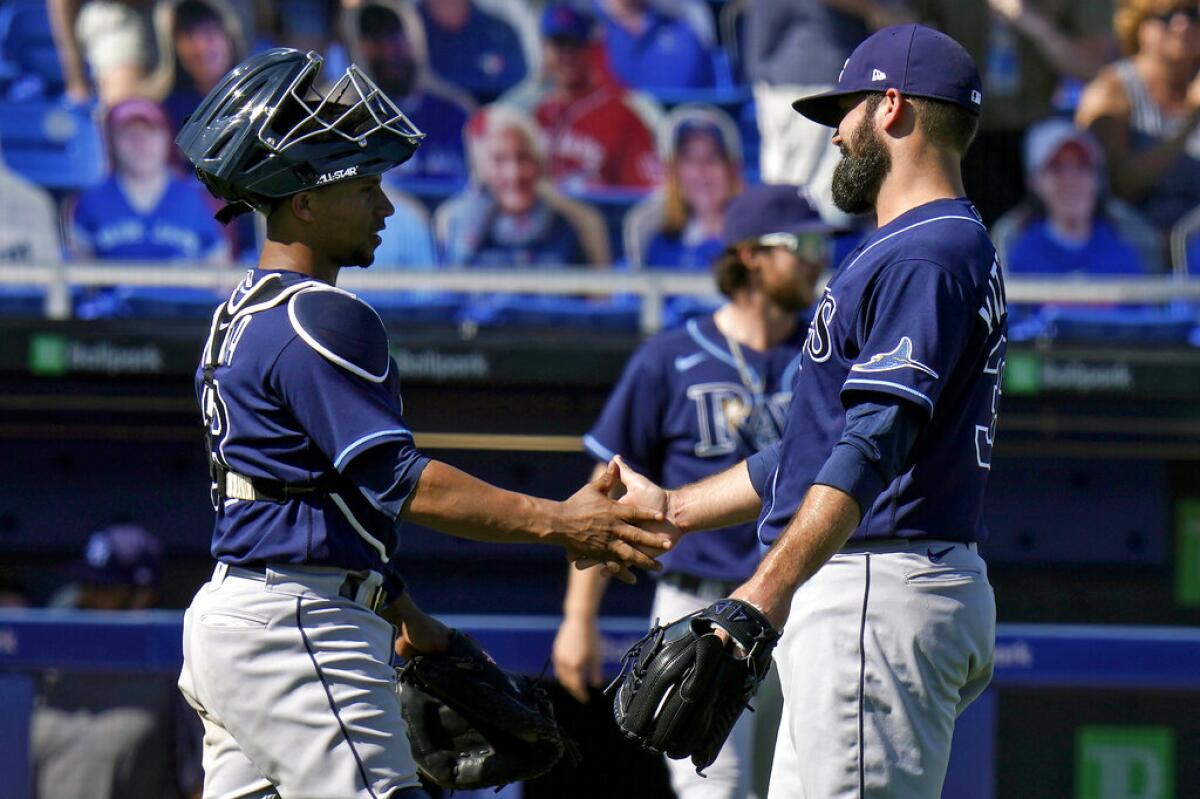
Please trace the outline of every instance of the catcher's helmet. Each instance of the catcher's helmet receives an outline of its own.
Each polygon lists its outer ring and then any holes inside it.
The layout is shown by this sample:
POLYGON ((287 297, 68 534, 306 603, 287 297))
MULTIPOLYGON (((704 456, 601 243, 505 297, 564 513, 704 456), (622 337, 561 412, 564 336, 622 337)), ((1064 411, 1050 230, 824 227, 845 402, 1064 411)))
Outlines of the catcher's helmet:
POLYGON ((269 200, 335 181, 385 172, 409 159, 424 136, 358 67, 351 65, 326 94, 316 88, 323 61, 317 53, 277 47, 247 59, 228 73, 188 118, 175 141, 212 194, 230 203, 217 216, 224 222, 244 211, 263 207, 269 200))

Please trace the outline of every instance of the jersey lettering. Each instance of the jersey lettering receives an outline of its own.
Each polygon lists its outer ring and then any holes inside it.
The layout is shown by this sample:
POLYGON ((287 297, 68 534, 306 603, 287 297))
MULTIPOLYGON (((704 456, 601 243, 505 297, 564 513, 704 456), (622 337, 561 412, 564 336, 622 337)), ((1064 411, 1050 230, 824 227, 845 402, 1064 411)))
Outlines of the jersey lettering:
POLYGON ((756 450, 772 445, 780 438, 791 396, 791 392, 782 392, 763 398, 756 398, 742 386, 734 383, 720 382, 693 385, 687 389, 687 397, 695 404, 699 437, 693 451, 697 457, 714 457, 738 451, 740 436, 756 450))
POLYGON ((976 424, 975 429, 975 443, 978 465, 981 469, 990 470, 997 425, 999 407, 1005 363, 1005 353, 1006 337, 1002 335, 991 350, 982 374, 993 377, 991 400, 988 412, 987 424, 976 424))
POLYGON ((978 313, 987 326, 989 335, 993 334, 1007 313, 1006 300, 1006 295, 1002 272, 997 256, 993 261, 986 290, 984 304, 979 308, 978 313))
POLYGON ((832 341, 830 331, 831 324, 837 309, 836 299, 830 290, 826 288, 824 295, 813 317, 805 343, 805 348, 812 360, 817 363, 822 363, 828 360, 832 352, 832 341))
POLYGON ((686 395, 695 405, 700 438, 694 446, 694 452, 697 457, 713 457, 733 452, 737 447, 737 429, 753 409, 753 397, 742 385, 725 382, 696 384, 688 387, 686 395))

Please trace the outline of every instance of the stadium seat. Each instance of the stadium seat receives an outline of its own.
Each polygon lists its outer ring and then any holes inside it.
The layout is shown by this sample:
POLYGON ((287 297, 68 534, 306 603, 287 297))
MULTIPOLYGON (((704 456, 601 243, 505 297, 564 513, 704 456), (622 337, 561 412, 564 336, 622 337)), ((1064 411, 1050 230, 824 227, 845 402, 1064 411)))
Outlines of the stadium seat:
POLYGON ((1200 238, 1196 235, 1200 230, 1200 206, 1185 214, 1174 226, 1170 235, 1170 247, 1172 267, 1175 274, 1184 277, 1200 272, 1200 238))
POLYGON ((69 103, 63 99, 16 102, 0 102, 0 149, 9 168, 33 182, 46 188, 60 190, 76 190, 96 186, 105 178, 106 160, 101 131, 93 116, 93 107, 69 103))
POLYGON ((452 325, 456 323, 465 301, 462 295, 454 292, 416 291, 361 291, 356 293, 361 299, 371 305, 385 323, 403 326, 422 325, 452 325))
POLYGON ((46 2, 42 0, 12 0, 0 6, 0 80, 7 84, 7 92, 46 97, 58 95, 63 91, 64 80, 58 55, 52 33, 46 2))
POLYGON ((0 316, 7 317, 42 317, 45 311, 46 295, 44 288, 34 286, 0 286, 0 316))
POLYGON ((1101 343, 1108 345, 1150 346, 1157 345, 1187 345, 1196 327, 1196 310, 1181 304, 1165 308, 1143 307, 1124 307, 1102 308, 1049 306, 1042 309, 1040 315, 1046 325, 1041 337, 1058 342, 1083 343, 1101 343))
POLYGON ((512 327, 555 328, 615 332, 637 332, 639 325, 639 303, 636 297, 623 296, 604 299, 551 296, 507 295, 486 295, 472 300, 463 310, 459 317, 459 322, 484 327, 512 327))
POLYGON ((82 319, 108 319, 117 318, 140 319, 174 319, 205 320, 211 317, 215 308, 224 298, 224 292, 194 287, 147 287, 118 286, 101 288, 77 288, 72 291, 74 317, 82 319))

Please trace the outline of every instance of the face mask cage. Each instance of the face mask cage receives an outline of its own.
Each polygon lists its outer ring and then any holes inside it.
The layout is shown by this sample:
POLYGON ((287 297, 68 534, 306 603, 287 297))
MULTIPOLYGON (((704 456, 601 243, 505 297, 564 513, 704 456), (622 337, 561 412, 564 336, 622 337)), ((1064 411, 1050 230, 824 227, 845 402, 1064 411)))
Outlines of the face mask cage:
POLYGON ((319 55, 308 53, 308 62, 292 82, 284 96, 291 102, 280 102, 259 130, 259 140, 274 153, 283 153, 289 148, 303 142, 315 140, 322 141, 339 138, 365 149, 371 136, 385 132, 405 139, 415 146, 424 136, 393 102, 356 66, 351 65, 334 85, 324 94, 314 86, 322 63, 319 55))

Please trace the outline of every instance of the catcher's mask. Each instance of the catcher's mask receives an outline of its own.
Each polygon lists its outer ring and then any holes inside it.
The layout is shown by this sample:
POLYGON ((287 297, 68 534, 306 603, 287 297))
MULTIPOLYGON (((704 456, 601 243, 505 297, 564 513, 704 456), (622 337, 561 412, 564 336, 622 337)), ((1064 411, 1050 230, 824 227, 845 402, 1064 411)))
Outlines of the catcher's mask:
POLYGON ((247 59, 228 73, 188 118, 175 141, 213 196, 230 203, 216 215, 222 223, 253 209, 264 210, 271 200, 337 181, 382 173, 409 159, 424 136, 369 78, 353 65, 323 94, 316 86, 324 60, 317 53, 277 47, 247 59))

